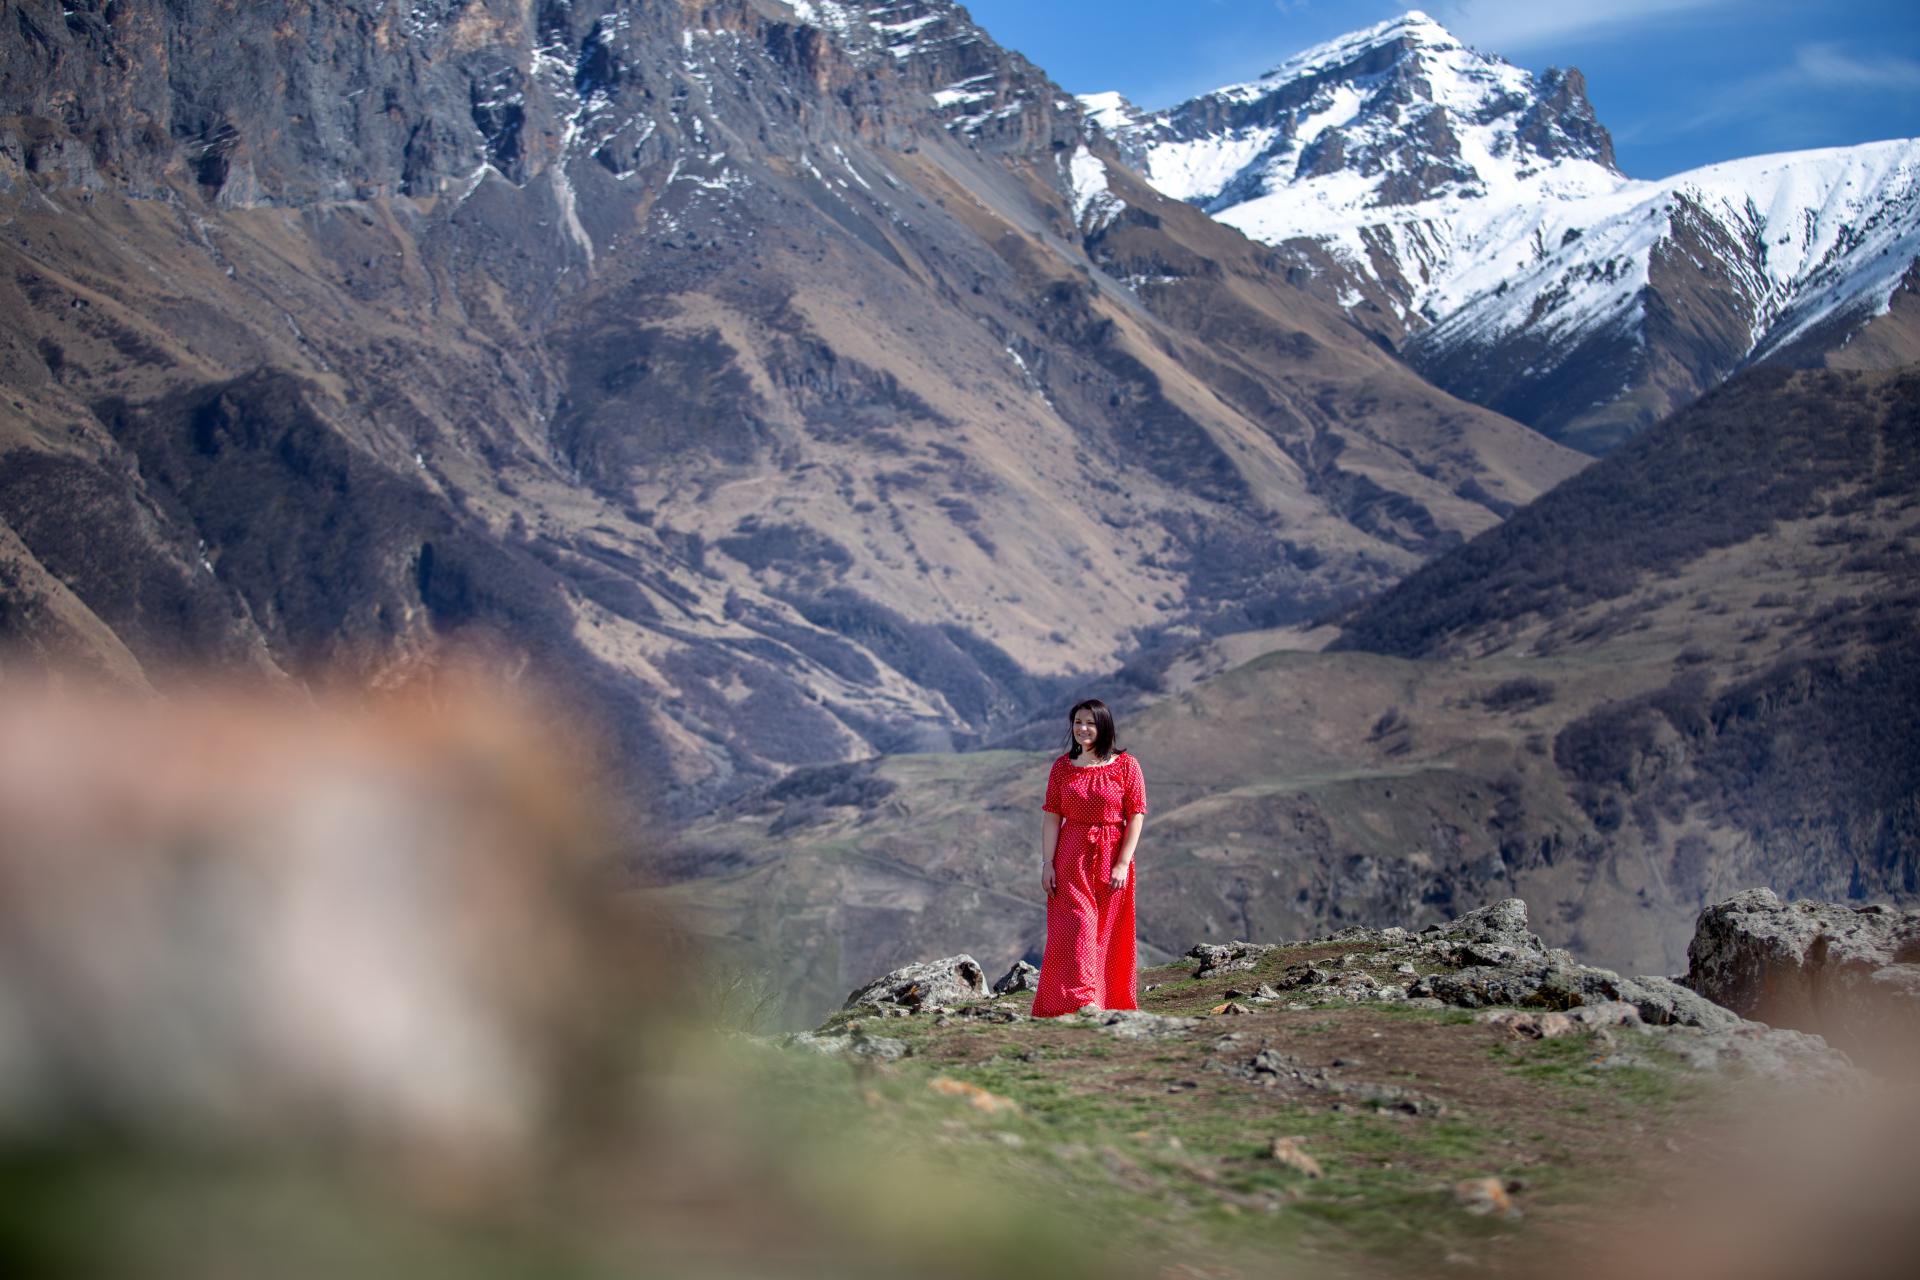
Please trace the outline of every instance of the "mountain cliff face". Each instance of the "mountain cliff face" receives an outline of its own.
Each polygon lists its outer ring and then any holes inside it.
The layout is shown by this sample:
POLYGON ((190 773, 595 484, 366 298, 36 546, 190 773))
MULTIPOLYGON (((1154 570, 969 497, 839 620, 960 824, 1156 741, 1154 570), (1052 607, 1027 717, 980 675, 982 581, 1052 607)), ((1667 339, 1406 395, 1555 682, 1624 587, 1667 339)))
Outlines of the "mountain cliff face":
POLYGON ((1860 351, 1844 350, 1878 317, 1907 306, 1903 281, 1920 254, 1920 143, 1908 141, 1731 162, 1651 183, 1623 177, 1577 70, 1532 75, 1468 48, 1428 17, 1413 13, 1296 56, 1255 83, 1223 89, 1150 117, 1108 94, 1088 101, 1089 109, 1153 185, 1301 258, 1323 291, 1440 385, 1591 452, 1603 452, 1756 360, 1890 368, 1920 355, 1901 324, 1860 351))
POLYGON ((682 811, 802 764, 976 741, 1145 645, 1299 617, 1387 583, 1577 470, 1581 459, 1508 420, 1433 390, 1289 277, 1275 254, 1132 178, 1058 88, 947 4, 469 0, 286 3, 11 4, 0 41, 0 287, 15 323, 0 338, 0 631, 33 651, 71 653, 136 681, 209 660, 298 675, 397 679, 455 636, 508 671, 543 679, 608 721, 633 786, 682 811))

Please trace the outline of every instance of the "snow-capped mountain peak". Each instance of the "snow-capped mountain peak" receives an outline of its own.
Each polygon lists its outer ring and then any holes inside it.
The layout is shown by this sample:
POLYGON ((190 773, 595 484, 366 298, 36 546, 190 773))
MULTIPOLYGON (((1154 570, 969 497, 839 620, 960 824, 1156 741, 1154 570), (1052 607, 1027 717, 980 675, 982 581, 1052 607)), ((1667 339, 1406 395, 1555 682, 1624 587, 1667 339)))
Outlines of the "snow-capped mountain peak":
POLYGON ((1396 345, 1442 386, 1592 448, 1605 448, 1738 368, 1842 321, 1857 324, 1885 311, 1920 250, 1915 142, 1731 162, 1658 182, 1633 181, 1620 172, 1577 69, 1533 73, 1468 47, 1428 15, 1415 11, 1301 52, 1254 81, 1224 87, 1158 114, 1145 115, 1114 94, 1081 100, 1088 119, 1117 139, 1122 156, 1155 186, 1266 243, 1289 246, 1360 323, 1396 345), (1569 385, 1564 369, 1588 370, 1569 385))
POLYGON ((1551 72, 1541 77, 1469 48, 1429 16, 1415 11, 1292 57, 1255 81, 1228 86, 1156 115, 1140 118, 1119 95, 1095 95, 1082 103, 1103 127, 1144 154, 1146 177, 1166 193, 1221 213, 1282 192, 1306 192, 1309 204, 1325 207, 1410 207, 1441 197, 1486 195, 1557 170, 1582 189, 1616 180, 1610 140, 1594 118, 1578 73, 1551 72))

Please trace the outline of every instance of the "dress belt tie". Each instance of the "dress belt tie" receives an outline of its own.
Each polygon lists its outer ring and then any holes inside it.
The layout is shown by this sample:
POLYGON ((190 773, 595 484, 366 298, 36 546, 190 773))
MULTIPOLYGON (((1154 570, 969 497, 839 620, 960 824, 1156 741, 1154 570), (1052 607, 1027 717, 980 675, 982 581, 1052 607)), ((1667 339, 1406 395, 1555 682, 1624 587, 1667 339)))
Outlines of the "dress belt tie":
POLYGON ((1091 839, 1100 843, 1118 840, 1124 832, 1125 824, 1120 822, 1069 822, 1065 825, 1081 827, 1086 830, 1091 839))

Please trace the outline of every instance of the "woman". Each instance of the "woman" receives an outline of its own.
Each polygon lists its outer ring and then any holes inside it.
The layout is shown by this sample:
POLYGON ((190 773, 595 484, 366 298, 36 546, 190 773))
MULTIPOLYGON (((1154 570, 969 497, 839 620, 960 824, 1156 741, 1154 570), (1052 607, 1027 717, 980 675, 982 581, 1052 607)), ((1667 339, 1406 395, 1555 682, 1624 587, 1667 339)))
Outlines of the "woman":
POLYGON ((1131 866, 1147 809, 1142 771, 1132 754, 1116 750, 1113 714, 1101 701, 1091 698, 1071 708, 1069 749, 1053 762, 1046 788, 1041 839, 1042 880, 1047 900, 1047 938, 1032 1014, 1039 1018, 1092 1010, 1135 1009, 1135 894, 1131 866))

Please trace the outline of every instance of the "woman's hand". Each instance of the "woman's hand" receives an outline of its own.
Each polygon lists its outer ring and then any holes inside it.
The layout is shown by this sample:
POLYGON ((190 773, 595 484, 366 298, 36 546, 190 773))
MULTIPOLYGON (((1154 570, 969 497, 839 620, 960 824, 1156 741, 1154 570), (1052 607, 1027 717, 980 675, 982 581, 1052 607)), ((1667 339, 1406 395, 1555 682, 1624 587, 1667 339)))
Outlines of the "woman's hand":
POLYGON ((1050 858, 1043 864, 1042 875, 1042 881, 1045 894, 1050 898, 1056 891, 1056 875, 1053 863, 1050 858))
POLYGON ((1110 888, 1117 891, 1125 887, 1130 870, 1130 863, 1118 863, 1113 866, 1109 880, 1110 888))

